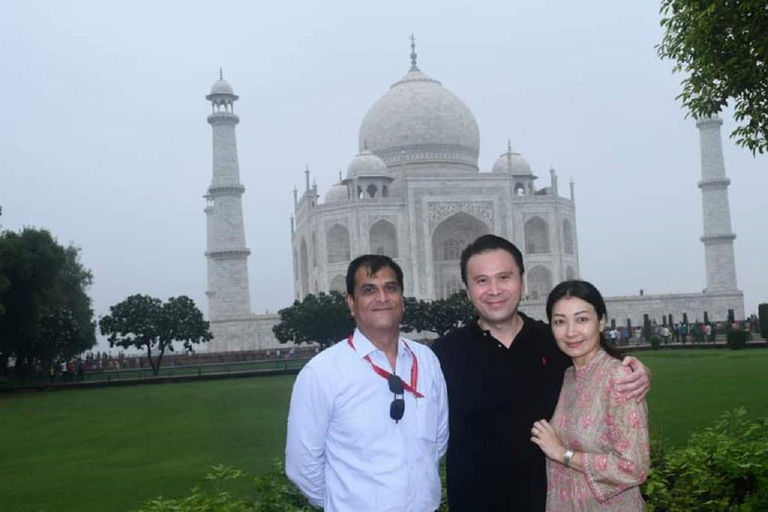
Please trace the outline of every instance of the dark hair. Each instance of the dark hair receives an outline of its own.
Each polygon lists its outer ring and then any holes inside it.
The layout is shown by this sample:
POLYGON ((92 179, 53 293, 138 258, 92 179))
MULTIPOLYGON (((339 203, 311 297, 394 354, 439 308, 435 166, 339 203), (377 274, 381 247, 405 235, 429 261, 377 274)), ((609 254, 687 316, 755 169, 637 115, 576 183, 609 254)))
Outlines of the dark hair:
MULTIPOLYGON (((546 305, 546 312, 548 320, 551 324, 552 318, 552 311, 555 304, 562 299, 572 297, 580 299, 588 303, 594 307, 598 320, 602 320, 607 321, 607 311, 605 302, 601 294, 597 288, 589 282, 581 280, 568 280, 560 283, 549 294, 546 305)), ((600 332, 600 346, 604 350, 611 356, 617 359, 623 359, 622 354, 602 336, 600 332)))
POLYGON ((366 269, 369 276, 374 276, 383 268, 390 268, 395 272, 396 278, 401 290, 403 290, 403 273, 401 267, 390 257, 383 255, 366 254, 358 257, 351 261, 348 267, 346 277, 346 286, 348 295, 354 297, 355 281, 355 275, 358 269, 362 267, 366 269))
POLYGON ((523 257, 521 251, 507 239, 491 234, 481 236, 468 245, 462 252, 461 257, 461 275, 463 283, 467 286, 467 270, 468 260, 475 255, 495 250, 503 250, 509 253, 514 259, 519 269, 521 277, 524 273, 523 257))

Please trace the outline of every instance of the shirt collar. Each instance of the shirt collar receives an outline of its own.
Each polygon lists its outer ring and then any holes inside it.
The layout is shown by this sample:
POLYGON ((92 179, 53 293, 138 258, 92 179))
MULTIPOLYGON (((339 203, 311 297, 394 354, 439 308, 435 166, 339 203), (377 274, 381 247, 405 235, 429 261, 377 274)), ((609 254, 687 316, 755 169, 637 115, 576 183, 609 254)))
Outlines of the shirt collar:
MULTIPOLYGON (((474 319, 469 322, 468 326, 472 333, 477 337, 492 337, 490 331, 483 329, 479 324, 479 317, 476 316, 474 319)), ((518 315, 522 318, 523 324, 515 339, 518 339, 525 336, 527 332, 531 327, 532 323, 530 318, 524 313, 518 310, 518 315)))
MULTIPOLYGON (((380 352, 364 334, 360 330, 356 328, 353 336, 354 350, 358 358, 362 359, 374 352, 380 352)), ((410 357, 410 350, 406 349, 404 342, 402 337, 398 337, 398 350, 397 355, 398 359, 410 357)))
POLYGON ((574 375, 577 380, 582 378, 586 375, 592 372, 606 357, 610 357, 601 347, 590 361, 582 368, 577 368, 574 364, 574 375))

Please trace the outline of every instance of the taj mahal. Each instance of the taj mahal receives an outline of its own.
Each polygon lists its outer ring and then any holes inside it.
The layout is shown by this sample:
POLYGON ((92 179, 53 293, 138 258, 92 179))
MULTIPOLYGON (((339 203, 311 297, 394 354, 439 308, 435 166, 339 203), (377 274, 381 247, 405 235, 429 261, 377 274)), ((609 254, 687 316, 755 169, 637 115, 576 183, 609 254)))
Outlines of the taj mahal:
MULTIPOLYGON (((344 293, 346 268, 353 257, 367 253, 388 254, 404 269, 407 295, 426 300, 444 298, 463 289, 458 261, 463 248, 480 235, 493 233, 509 239, 522 250, 525 260, 525 294, 520 308, 535 318, 544 318, 544 300, 558 281, 580 277, 574 182, 568 184, 567 195, 561 195, 556 169, 548 169, 548 183, 542 183, 527 161, 509 143, 490 170, 479 170, 480 132, 471 109, 439 81, 421 72, 412 40, 409 69, 367 111, 359 128, 358 148, 340 179, 321 195, 316 184, 310 185, 310 170, 305 170, 304 191, 293 190, 294 208, 291 223, 294 298, 300 300, 308 294, 336 290, 344 293)), ((207 119, 212 128, 212 182, 206 193, 208 316, 214 338, 206 350, 213 352, 265 349, 280 347, 271 329, 279 320, 278 315, 255 315, 251 312, 248 267, 242 201, 245 188, 240 179, 236 137, 235 93, 231 85, 220 76, 206 97, 213 109, 207 119)), ((642 324, 644 317, 660 322, 671 314, 678 322, 685 313, 691 321, 704 319, 705 311, 713 321, 744 317, 743 294, 737 287, 728 195, 719 118, 698 120, 701 149, 701 182, 704 227, 703 242, 706 267, 706 289, 699 293, 607 297, 609 316, 617 323, 642 324)))

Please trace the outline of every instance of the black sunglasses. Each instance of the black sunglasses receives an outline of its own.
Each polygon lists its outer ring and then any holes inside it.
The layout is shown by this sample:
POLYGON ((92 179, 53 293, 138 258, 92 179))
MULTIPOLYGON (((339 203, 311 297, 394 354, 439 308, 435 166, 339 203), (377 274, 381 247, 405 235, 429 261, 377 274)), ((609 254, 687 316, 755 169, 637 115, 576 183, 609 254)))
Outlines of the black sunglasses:
POLYGON ((397 422, 403 417, 404 413, 405 404, 403 396, 404 392, 404 385, 402 379, 396 375, 390 374, 388 378, 389 389, 395 396, 390 406, 390 417, 397 422))

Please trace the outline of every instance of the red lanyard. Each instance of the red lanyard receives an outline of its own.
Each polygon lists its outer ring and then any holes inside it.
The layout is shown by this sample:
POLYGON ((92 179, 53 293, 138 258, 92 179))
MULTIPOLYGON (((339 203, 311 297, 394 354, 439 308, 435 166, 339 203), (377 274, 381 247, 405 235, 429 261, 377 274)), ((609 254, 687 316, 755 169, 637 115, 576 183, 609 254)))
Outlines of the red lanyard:
MULTIPOLYGON (((411 355, 413 360, 411 370, 411 382, 410 384, 403 381, 404 390, 410 392, 417 398, 423 398, 423 394, 417 391, 418 371, 418 361, 415 354, 405 341, 403 339, 404 346, 411 355)), ((367 355, 363 358, 370 363, 374 371, 380 376, 385 379, 389 379, 392 374, 374 363, 373 363, 369 355, 367 355)), ((356 351, 353 341, 353 337, 351 334, 347 341, 351 348, 356 351)))

